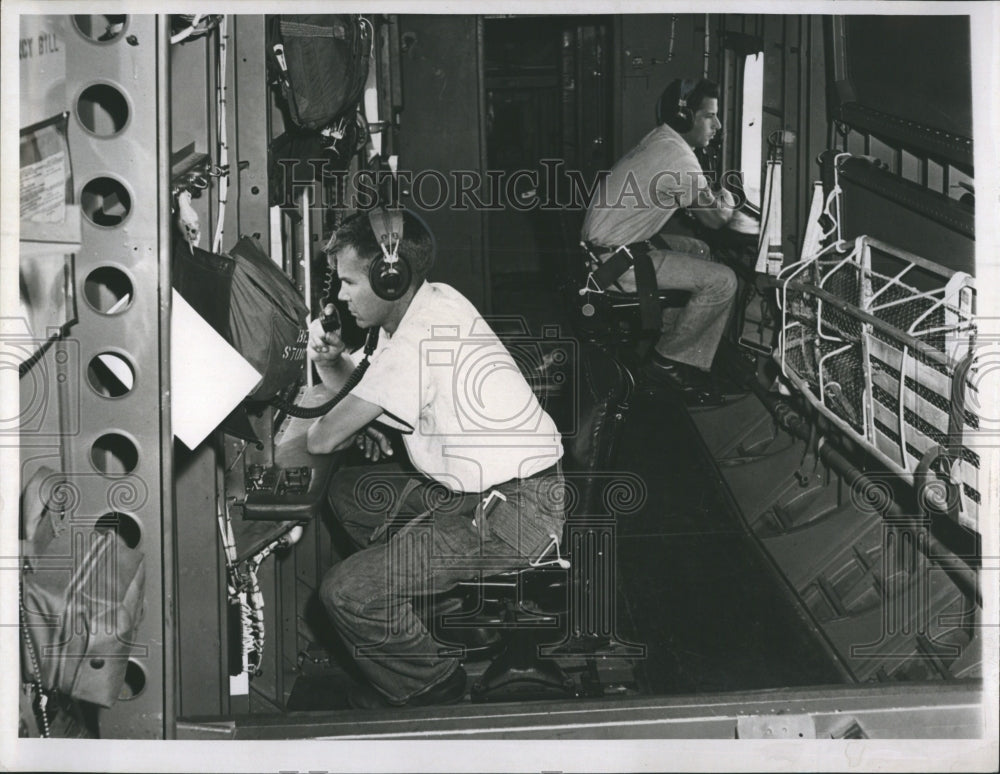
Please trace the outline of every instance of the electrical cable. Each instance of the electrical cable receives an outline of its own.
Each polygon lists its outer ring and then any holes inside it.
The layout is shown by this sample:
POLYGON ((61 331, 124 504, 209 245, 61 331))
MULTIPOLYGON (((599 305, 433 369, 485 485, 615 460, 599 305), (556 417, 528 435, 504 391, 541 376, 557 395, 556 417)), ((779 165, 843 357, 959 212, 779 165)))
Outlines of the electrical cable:
POLYGON ((223 172, 219 176, 219 185, 218 192, 219 202, 215 235, 213 241, 212 251, 217 254, 221 252, 224 232, 225 211, 228 194, 228 155, 226 98, 227 24, 227 16, 223 15, 218 28, 218 67, 216 89, 217 102, 219 166, 223 172))
POLYGON ((271 399, 272 405, 291 416, 306 419, 318 418, 326 414, 349 394, 360 381, 370 364, 369 358, 376 348, 379 336, 377 328, 371 328, 364 349, 364 359, 357 366, 337 394, 323 404, 313 407, 307 407, 299 406, 278 396, 271 399))
POLYGON ((174 44, 182 42, 193 34, 198 31, 198 26, 201 22, 204 14, 194 14, 189 25, 171 36, 170 43, 174 44))
POLYGON ((41 672, 35 645, 29 636, 23 596, 23 584, 19 581, 19 613, 21 634, 25 641, 32 667, 32 683, 38 704, 38 713, 42 727, 40 733, 43 738, 49 738, 51 731, 46 709, 48 701, 48 697, 41 684, 41 672))

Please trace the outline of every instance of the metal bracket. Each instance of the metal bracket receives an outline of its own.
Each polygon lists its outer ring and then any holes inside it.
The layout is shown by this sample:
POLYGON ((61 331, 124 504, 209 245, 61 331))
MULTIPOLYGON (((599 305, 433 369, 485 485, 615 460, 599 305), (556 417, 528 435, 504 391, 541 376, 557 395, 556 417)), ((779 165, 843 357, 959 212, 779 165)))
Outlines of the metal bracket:
POLYGON ((753 716, 737 717, 736 735, 738 739, 816 739, 816 727, 814 718, 809 714, 800 715, 783 714, 770 716, 753 716))
POLYGON ((194 152, 194 144, 187 146, 174 156, 171 167, 171 193, 174 200, 182 191, 190 191, 193 197, 199 197, 201 191, 208 187, 208 179, 211 175, 212 166, 209 154, 194 152))

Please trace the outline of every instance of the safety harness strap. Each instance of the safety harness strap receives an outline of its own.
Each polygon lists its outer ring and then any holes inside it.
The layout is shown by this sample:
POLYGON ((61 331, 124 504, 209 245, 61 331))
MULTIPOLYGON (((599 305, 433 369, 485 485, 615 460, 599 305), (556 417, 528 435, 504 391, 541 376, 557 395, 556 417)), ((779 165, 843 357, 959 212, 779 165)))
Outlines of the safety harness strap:
POLYGON ((656 235, 648 241, 633 243, 618 247, 603 263, 597 258, 595 252, 603 249, 585 242, 584 244, 591 256, 599 265, 588 276, 588 287, 594 286, 601 291, 605 290, 630 268, 634 268, 642 331, 659 331, 661 326, 661 318, 656 277, 650 255, 651 249, 668 249, 667 243, 656 235))
POLYGON ((652 263, 648 250, 634 253, 635 259, 634 267, 642 330, 647 331, 659 331, 661 327, 661 316, 655 272, 652 263))

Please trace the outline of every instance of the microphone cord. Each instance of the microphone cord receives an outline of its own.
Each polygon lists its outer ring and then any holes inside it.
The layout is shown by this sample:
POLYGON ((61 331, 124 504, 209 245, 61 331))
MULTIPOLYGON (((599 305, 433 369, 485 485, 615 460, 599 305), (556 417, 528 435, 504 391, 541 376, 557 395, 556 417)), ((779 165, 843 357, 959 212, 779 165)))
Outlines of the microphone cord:
POLYGON ((324 415, 345 398, 360 381, 370 364, 370 357, 377 346, 379 335, 379 327, 372 327, 368 333, 364 347, 364 358, 350 375, 338 393, 322 404, 314 407, 299 406, 276 395, 270 401, 273 406, 291 416, 306 419, 318 418, 324 415))

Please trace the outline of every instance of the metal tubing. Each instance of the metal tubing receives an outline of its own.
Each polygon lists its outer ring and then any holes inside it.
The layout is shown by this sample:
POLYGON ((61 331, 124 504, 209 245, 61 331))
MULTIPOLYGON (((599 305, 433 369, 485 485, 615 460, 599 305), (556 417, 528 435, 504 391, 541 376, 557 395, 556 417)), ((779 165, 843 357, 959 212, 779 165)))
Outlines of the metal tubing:
MULTIPOLYGON (((301 202, 302 236, 301 267, 306 307, 312 310, 311 273, 312 258, 311 187, 305 187, 302 193, 301 202)), ((306 369, 307 387, 313 387, 313 369, 307 365, 306 369)))
MULTIPOLYGON (((926 546, 928 559, 939 564, 959 589, 967 598, 975 600, 977 606, 982 607, 982 597, 976 580, 969 577, 974 568, 955 555, 928 530, 926 546)), ((810 437, 810 422, 780 398, 771 393, 754 379, 750 381, 753 392, 775 418, 780 426, 792 435, 808 442, 810 437)), ((849 460, 829 444, 822 444, 818 451, 819 459, 841 477, 849 487, 859 486, 864 489, 872 485, 871 480, 849 460)), ((890 500, 881 514, 882 518, 905 516, 904 512, 895 501, 890 500)))
POLYGON ((813 295, 840 310, 856 318, 861 322, 870 324, 875 328, 890 335, 911 347, 922 355, 945 367, 950 367, 952 364, 947 356, 927 344, 923 341, 900 330, 894 326, 823 289, 813 285, 796 281, 786 282, 776 279, 762 277, 761 282, 767 286, 777 287, 786 286, 809 295, 813 295))
POLYGON ((170 407, 171 385, 170 340, 171 298, 171 234, 170 201, 170 124, 169 115, 170 82, 169 71, 170 35, 170 17, 164 14, 157 17, 156 32, 156 99, 159 129, 157 134, 158 198, 158 233, 160 345, 160 471, 163 639, 163 735, 165 739, 176 739, 176 731, 178 678, 175 615, 175 575, 173 477, 173 442, 170 407))

